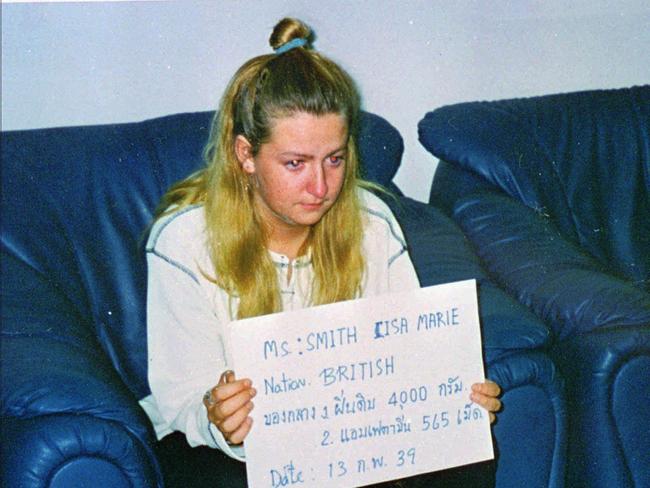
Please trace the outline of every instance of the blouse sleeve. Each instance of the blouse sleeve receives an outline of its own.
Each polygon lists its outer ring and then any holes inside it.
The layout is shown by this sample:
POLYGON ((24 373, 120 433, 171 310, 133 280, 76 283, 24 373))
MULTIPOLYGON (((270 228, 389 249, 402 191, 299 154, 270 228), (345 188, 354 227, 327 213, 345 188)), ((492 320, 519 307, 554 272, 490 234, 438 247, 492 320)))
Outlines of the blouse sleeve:
POLYGON ((216 385, 221 374, 227 367, 223 341, 217 326, 217 318, 210 306, 210 301, 195 272, 150 248, 147 255, 148 271, 147 313, 148 359, 148 374, 150 386, 159 413, 170 429, 184 432, 190 446, 206 445, 220 449, 233 458, 244 461, 243 447, 229 445, 219 430, 209 422, 206 409, 202 399, 204 392, 216 385))

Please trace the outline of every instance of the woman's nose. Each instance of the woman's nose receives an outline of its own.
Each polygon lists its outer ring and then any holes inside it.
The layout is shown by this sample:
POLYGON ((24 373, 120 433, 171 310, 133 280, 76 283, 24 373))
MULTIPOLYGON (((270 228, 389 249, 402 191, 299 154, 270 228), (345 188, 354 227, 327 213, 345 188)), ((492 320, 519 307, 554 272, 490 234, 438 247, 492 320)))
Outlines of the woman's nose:
POLYGON ((314 165, 314 169, 309 182, 307 189, 310 194, 319 199, 322 199, 326 196, 328 188, 327 184, 325 171, 321 165, 314 165))

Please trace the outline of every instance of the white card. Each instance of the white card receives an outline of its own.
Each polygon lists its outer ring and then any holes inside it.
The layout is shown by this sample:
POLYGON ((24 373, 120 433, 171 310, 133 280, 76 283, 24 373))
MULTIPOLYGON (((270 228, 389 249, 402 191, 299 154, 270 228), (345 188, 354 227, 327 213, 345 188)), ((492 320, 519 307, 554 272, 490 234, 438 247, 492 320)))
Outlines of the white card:
POLYGON ((248 483, 250 488, 272 488, 290 486, 360 486, 490 459, 494 457, 488 413, 469 400, 471 384, 484 380, 476 287, 474 279, 416 290, 274 314, 233 322, 228 330, 234 369, 238 378, 250 378, 258 392, 254 399, 253 426, 245 442, 248 483))

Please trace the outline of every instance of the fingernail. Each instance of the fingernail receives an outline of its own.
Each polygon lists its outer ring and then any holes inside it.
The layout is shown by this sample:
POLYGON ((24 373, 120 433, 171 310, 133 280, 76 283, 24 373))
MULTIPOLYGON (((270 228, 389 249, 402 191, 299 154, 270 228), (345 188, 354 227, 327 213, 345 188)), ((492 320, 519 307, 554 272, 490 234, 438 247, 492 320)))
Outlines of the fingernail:
POLYGON ((251 388, 250 391, 250 395, 251 397, 255 396, 257 392, 255 388, 251 388))
POLYGON ((253 402, 249 402, 247 405, 247 406, 249 410, 249 411, 253 409, 254 407, 254 406, 253 402))

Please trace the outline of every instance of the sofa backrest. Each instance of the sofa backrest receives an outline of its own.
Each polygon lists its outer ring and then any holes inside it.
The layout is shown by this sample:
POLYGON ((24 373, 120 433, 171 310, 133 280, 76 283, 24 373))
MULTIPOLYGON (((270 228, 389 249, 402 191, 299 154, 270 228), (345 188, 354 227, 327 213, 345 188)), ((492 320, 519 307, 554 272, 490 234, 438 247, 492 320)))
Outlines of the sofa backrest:
POLYGON ((420 141, 435 156, 472 172, 528 206, 550 217, 565 237, 584 248, 594 257, 618 273, 644 287, 650 283, 650 85, 623 89, 590 91, 490 102, 465 103, 444 107, 427 114, 419 124, 420 141))
MULTIPOLYGON (((135 123, 6 132, 2 134, 1 252, 3 272, 2 291, 2 333, 27 336, 52 335, 74 347, 97 348, 99 354, 107 354, 124 381, 138 399, 148 395, 145 304, 146 298, 146 266, 143 249, 153 210, 168 187, 202 166, 202 151, 209 133, 213 112, 176 115, 135 123)), ((359 147, 367 179, 389 186, 400 164, 403 142, 397 130, 380 117, 365 112, 360 120, 359 147)))

